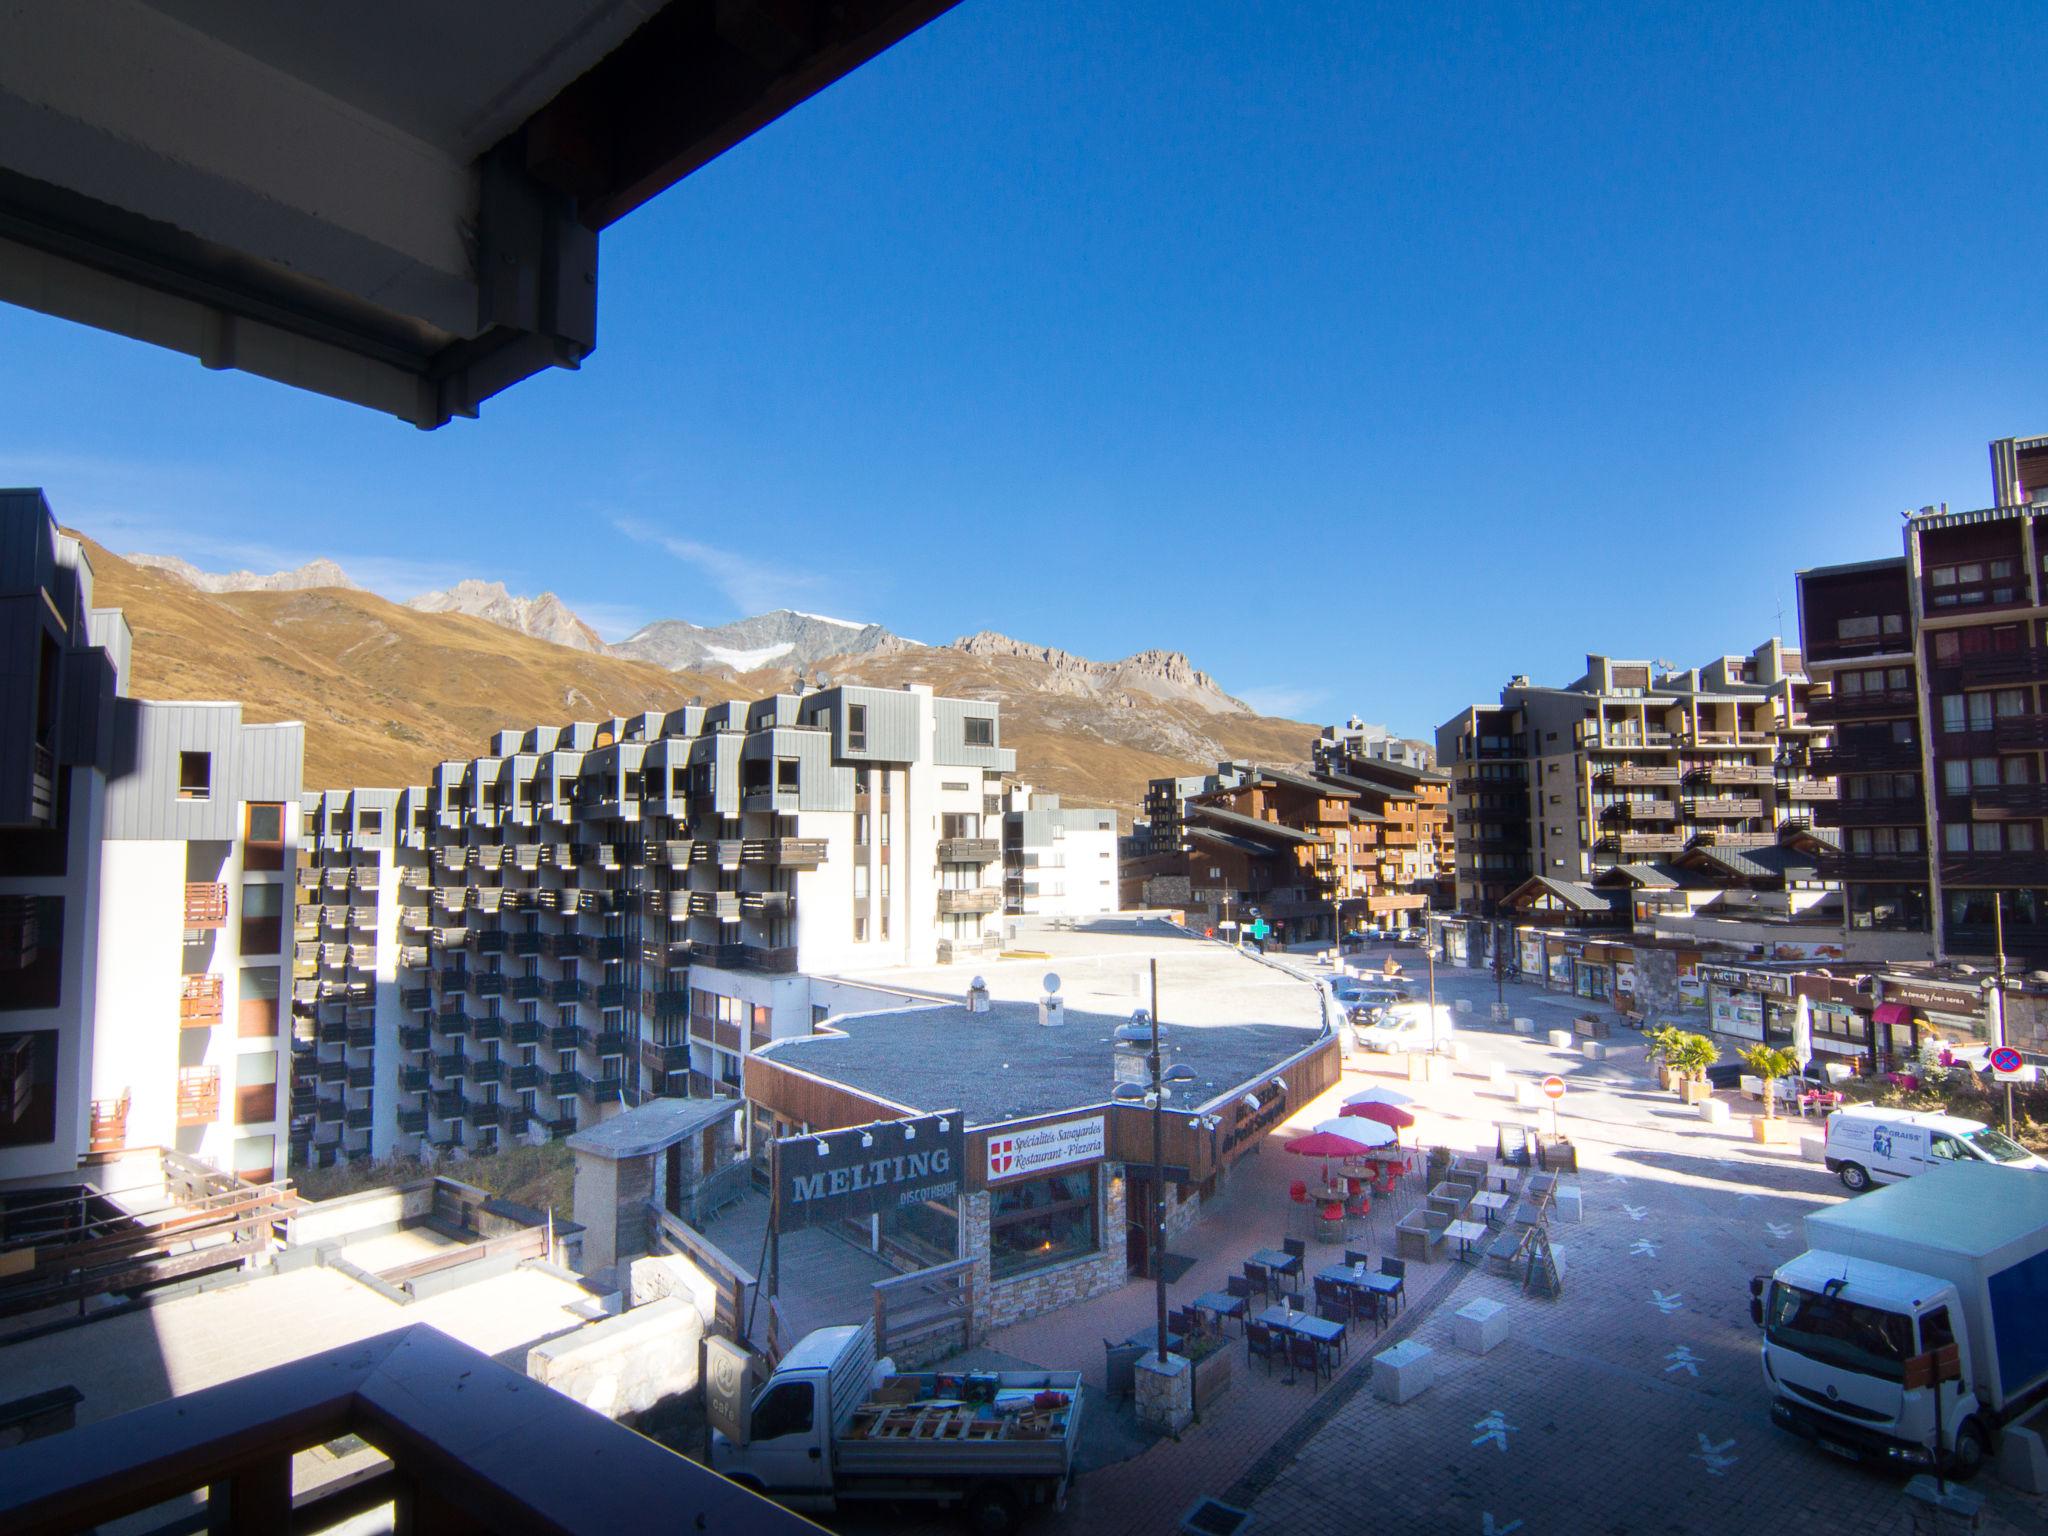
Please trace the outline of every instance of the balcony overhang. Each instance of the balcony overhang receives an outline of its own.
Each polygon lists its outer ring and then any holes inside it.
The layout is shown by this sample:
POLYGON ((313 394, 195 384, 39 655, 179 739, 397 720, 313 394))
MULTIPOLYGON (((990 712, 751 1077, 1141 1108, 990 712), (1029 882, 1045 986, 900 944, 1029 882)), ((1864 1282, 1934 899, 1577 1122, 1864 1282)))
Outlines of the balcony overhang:
POLYGON ((81 0, 19 9, 0 57, 0 300, 186 353, 212 369, 239 369, 435 428, 547 367, 576 368, 596 345, 598 232, 950 7, 953 0, 527 0, 493 7, 487 28, 460 26, 439 9, 372 0, 346 7, 220 7, 203 0, 81 0))

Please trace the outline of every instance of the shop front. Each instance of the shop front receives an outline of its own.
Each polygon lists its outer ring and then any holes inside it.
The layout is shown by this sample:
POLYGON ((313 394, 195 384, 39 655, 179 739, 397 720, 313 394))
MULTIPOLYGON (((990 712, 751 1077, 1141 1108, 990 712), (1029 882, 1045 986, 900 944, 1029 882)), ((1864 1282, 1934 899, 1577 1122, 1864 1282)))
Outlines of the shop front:
POLYGON ((1924 1050, 1981 1045, 1990 1041, 1984 994, 1972 983, 1947 983, 1886 975, 1878 979, 1878 1021, 1890 1037, 1884 1040, 1884 1057, 1893 1068, 1904 1068, 1924 1050))
POLYGON ((1697 972, 1706 990, 1709 1029, 1714 1033, 1742 1043, 1790 1047, 1794 1043, 1798 1008, 1792 974, 1713 965, 1700 965, 1697 972))

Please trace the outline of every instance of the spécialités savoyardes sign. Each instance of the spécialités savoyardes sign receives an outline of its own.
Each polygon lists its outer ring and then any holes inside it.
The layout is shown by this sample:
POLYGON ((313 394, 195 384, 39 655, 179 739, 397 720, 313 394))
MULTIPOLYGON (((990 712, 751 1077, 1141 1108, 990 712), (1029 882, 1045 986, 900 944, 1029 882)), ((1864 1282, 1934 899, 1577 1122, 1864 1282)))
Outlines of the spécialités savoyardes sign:
POLYGON ((933 1200, 952 1200, 959 1194, 964 1152, 964 1120, 956 1110, 912 1118, 879 1122, 777 1140, 776 1228, 786 1232, 836 1218, 863 1216, 933 1200))

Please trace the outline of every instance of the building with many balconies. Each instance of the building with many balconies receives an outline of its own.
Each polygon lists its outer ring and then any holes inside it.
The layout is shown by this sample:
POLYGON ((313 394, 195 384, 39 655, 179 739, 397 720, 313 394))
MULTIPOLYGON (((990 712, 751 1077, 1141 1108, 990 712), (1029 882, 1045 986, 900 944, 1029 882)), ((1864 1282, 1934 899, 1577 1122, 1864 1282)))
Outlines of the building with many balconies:
POLYGON ((839 974, 978 958, 998 945, 1002 903, 1001 782, 1015 755, 999 744, 998 707, 908 689, 838 688, 495 735, 489 756, 440 764, 425 788, 328 794, 306 804, 325 824, 305 883, 320 887, 319 924, 369 941, 328 951, 299 980, 316 1044, 300 1057, 313 1118, 300 1117, 315 1159, 430 1148, 488 1153, 510 1136, 546 1138, 598 1120, 607 1106, 661 1094, 737 1093, 744 1054, 765 1041, 809 1032, 813 1021, 806 971, 839 974))
POLYGON ((1118 839, 1115 813, 1109 809, 1062 807, 1059 796, 1020 783, 1006 786, 1001 824, 1005 913, 1069 917, 1098 915, 1118 909, 1118 839))
POLYGON ((285 980, 294 962, 290 880, 304 735, 298 723, 247 725, 237 703, 154 703, 126 696, 130 633, 118 610, 93 610, 91 564, 80 542, 60 533, 41 491, 0 492, 0 674, 21 685, 0 689, 0 850, 0 1166, 0 1178, 68 1176, 83 1159, 148 1145, 174 1149, 260 1182, 284 1166, 285 980))
POLYGON ((1498 706, 1472 706, 1438 728, 1438 756, 1455 783, 1456 899, 1462 911, 1490 912, 1507 893, 1531 877, 1584 883, 1621 864, 1666 859, 1693 847, 1758 848, 1812 825, 1812 806, 1832 793, 1811 766, 1816 726, 1806 719, 1803 659, 1773 639, 1747 656, 1723 656, 1703 667, 1671 672, 1657 663, 1588 655, 1585 675, 1565 688, 1540 687, 1519 676, 1502 690, 1498 706))

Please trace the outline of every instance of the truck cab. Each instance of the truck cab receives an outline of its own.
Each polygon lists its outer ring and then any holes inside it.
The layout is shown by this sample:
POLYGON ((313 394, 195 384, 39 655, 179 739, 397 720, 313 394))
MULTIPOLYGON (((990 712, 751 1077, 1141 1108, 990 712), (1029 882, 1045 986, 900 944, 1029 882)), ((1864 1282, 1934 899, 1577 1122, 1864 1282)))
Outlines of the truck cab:
POLYGON ((794 1509, 825 1510, 832 1506, 832 1446, 835 1416, 847 1422, 867 1395, 877 1367, 871 1327, 843 1326, 821 1329, 805 1336, 783 1359, 755 1396, 748 1415, 748 1442, 742 1447, 715 1433, 712 1440, 713 1469, 759 1489, 794 1509))
POLYGON ((1824 1151, 1825 1166, 1851 1190, 1859 1192, 1871 1185, 1910 1177, 1951 1162, 1980 1162, 2035 1170, 2048 1169, 2048 1163, 1996 1130, 1974 1120, 1934 1112, 1888 1109, 1874 1105, 1855 1105, 1835 1111, 1828 1117, 1824 1151))
MULTIPOLYGON (((1906 1387, 1906 1361, 1952 1343, 1967 1360, 1970 1346, 1967 1324, 1955 1288, 1928 1276, 1887 1264, 1808 1252, 1779 1269, 1762 1290, 1763 1371, 1774 1396, 1772 1420, 1841 1456, 1876 1459, 1917 1468, 1931 1464, 1936 1428, 1935 1392, 1943 1394, 1940 1416, 1946 1449, 1956 1452, 1955 1429, 1976 1419, 1978 1405, 1967 1374, 1934 1387, 1906 1387)), ((1957 1456, 1957 1475, 1964 1475, 1963 1460, 1982 1461, 1981 1439, 1957 1456)))

